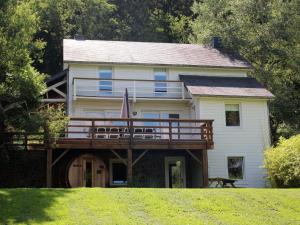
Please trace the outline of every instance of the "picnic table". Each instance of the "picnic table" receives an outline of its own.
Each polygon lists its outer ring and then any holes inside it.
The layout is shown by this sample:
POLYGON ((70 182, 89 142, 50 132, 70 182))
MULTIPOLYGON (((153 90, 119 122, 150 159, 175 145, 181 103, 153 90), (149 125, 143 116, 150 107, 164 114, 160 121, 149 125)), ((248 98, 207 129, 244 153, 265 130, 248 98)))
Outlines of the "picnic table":
POLYGON ((233 184, 238 180, 225 178, 217 177, 215 178, 209 178, 209 185, 208 185, 209 187, 214 183, 216 182, 217 183, 215 187, 219 187, 218 186, 225 188, 223 187, 230 187, 226 185, 228 184, 232 186, 231 187, 235 188, 237 187, 233 184))

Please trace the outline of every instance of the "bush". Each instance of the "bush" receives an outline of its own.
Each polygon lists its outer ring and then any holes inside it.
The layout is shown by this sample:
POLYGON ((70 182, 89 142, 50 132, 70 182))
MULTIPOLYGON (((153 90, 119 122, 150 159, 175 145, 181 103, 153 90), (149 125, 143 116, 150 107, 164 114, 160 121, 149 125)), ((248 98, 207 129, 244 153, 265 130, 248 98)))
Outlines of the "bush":
POLYGON ((270 148, 265 151, 265 156, 264 165, 268 172, 268 178, 271 182, 272 186, 279 187, 300 187, 300 134, 287 139, 281 138, 278 145, 275 147, 270 148))

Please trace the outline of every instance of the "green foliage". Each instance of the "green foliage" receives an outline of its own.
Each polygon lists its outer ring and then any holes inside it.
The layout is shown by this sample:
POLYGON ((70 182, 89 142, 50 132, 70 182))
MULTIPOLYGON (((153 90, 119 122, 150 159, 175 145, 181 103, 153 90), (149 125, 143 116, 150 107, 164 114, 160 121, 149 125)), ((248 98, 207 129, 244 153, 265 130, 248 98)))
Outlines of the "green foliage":
POLYGON ((31 9, 30 4, 26 1, 14 1, 12 0, 3 2, 0 12, 0 53, 0 123, 1 131, 3 131, 4 127, 10 125, 18 127, 20 124, 25 123, 30 111, 36 108, 39 102, 40 94, 45 87, 45 85, 43 81, 44 77, 32 67, 30 55, 34 48, 37 52, 42 45, 39 40, 34 41, 34 35, 39 27, 38 19, 36 13, 31 9))
POLYGON ((63 65, 62 50, 62 42, 63 38, 74 38, 75 34, 84 35, 87 39, 108 40, 143 41, 168 42, 186 42, 190 33, 189 24, 189 19, 192 14, 190 7, 193 1, 191 0, 186 1, 182 0, 155 1, 149 0, 144 1, 128 0, 45 0, 37 1, 31 0, 33 9, 35 10, 40 20, 40 28, 36 35, 36 40, 43 40, 46 44, 42 60, 36 50, 32 55, 36 67, 40 71, 52 75, 62 70, 63 65))
POLYGON ((68 124, 69 120, 69 119, 66 115, 63 105, 58 105, 56 106, 49 106, 43 109, 39 112, 39 115, 43 122, 44 123, 40 125, 48 126, 47 127, 49 134, 49 136, 55 140, 59 137, 61 132, 64 132, 67 124, 68 124))
POLYGON ((273 185, 277 187, 300 187, 300 135, 292 137, 288 139, 281 138, 279 142, 278 146, 271 148, 267 149, 265 153, 265 158, 264 165, 268 172, 268 177, 273 185))
POLYGON ((42 40, 46 42, 46 44, 43 57, 41 61, 35 61, 35 66, 41 71, 51 75, 61 71, 63 66, 62 47, 62 42, 63 38, 73 38, 75 34, 85 35, 88 39, 114 39, 117 35, 116 22, 112 14, 115 8, 112 4, 108 4, 106 0, 44 0, 36 1, 32 0, 32 7, 36 12, 40 21, 40 28, 35 35, 37 40, 42 40))
POLYGON ((284 126, 288 130, 289 136, 300 131, 300 43, 300 28, 299 30, 300 18, 299 14, 300 8, 300 2, 297 0, 286 1, 280 0, 268 1, 242 0, 238 1, 232 0, 203 0, 194 4, 192 9, 196 17, 191 24, 193 33, 190 38, 192 42, 208 44, 214 36, 221 37, 224 49, 231 49, 239 53, 253 65, 254 69, 249 75, 255 77, 271 91, 276 97, 275 101, 271 101, 272 130, 274 139, 276 139, 283 134, 279 128, 284 126))

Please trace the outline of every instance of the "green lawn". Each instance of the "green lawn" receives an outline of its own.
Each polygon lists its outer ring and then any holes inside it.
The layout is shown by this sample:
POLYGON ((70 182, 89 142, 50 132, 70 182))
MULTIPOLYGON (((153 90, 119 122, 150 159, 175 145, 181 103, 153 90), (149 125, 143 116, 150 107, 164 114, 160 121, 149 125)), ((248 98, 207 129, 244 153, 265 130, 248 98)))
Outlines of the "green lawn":
POLYGON ((125 188, 105 189, 95 188, 91 189, 0 189, 0 224, 62 224, 66 225, 77 224, 166 224, 249 224, 253 225, 260 224, 300 224, 300 189, 178 189, 129 189, 125 188))

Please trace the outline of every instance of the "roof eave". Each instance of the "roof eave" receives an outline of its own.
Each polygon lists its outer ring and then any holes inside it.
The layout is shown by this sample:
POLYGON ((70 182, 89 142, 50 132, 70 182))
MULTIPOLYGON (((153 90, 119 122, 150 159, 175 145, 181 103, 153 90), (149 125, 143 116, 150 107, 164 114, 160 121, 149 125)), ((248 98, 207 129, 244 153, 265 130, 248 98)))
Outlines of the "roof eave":
POLYGON ((270 96, 250 96, 234 95, 216 95, 200 94, 194 94, 190 93, 194 96, 197 97, 210 97, 227 98, 242 98, 253 99, 268 100, 272 100, 276 97, 274 95, 270 96))
POLYGON ((236 69, 249 71, 253 70, 253 67, 251 65, 243 67, 235 66, 219 66, 201 65, 196 65, 178 64, 161 64, 143 63, 128 63, 112 62, 108 62, 90 61, 80 61, 64 60, 64 63, 89 64, 96 64, 123 65, 129 65, 136 66, 140 65, 145 66, 165 66, 184 67, 205 68, 209 68, 224 69, 236 69))

